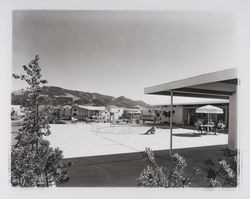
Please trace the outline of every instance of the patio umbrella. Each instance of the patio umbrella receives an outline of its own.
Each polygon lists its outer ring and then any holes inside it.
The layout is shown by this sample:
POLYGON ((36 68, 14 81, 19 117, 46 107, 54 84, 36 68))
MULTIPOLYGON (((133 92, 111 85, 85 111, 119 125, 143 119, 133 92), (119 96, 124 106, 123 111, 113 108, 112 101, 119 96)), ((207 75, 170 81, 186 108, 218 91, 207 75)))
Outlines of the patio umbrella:
POLYGON ((196 109, 196 113, 207 113, 208 115, 208 121, 209 119, 209 114, 223 114, 223 109, 219 108, 215 106, 209 105, 205 105, 207 106, 203 106, 196 109))

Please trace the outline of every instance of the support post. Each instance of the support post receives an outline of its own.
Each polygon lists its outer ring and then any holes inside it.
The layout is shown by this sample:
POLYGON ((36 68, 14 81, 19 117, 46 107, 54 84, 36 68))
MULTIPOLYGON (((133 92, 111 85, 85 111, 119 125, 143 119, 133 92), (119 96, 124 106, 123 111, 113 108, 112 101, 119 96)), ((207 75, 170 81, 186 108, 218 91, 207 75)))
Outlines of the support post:
POLYGON ((229 107, 225 106, 225 114, 224 112, 225 116, 224 119, 225 117, 225 121, 224 121, 227 128, 228 126, 228 108, 229 107))
POLYGON ((173 124, 173 91, 171 91, 171 104, 170 119, 170 156, 172 156, 172 138, 173 126, 172 122, 173 124))
POLYGON ((237 149, 237 93, 233 93, 229 98, 229 115, 228 132, 228 147, 231 149, 237 149))

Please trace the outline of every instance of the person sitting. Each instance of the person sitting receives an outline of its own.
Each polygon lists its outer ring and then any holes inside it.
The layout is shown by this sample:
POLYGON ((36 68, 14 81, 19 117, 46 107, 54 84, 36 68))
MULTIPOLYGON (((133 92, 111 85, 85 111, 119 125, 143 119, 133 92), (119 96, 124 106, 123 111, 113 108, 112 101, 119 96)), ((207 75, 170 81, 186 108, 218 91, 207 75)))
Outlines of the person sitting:
POLYGON ((211 128, 211 131, 215 131, 214 132, 216 135, 216 130, 213 128, 215 127, 214 123, 212 119, 209 119, 208 124, 210 127, 207 128, 211 128))
POLYGON ((196 125, 198 132, 200 131, 202 135, 203 126, 202 128, 203 123, 201 119, 199 117, 196 123, 196 125))
POLYGON ((212 119, 209 119, 208 124, 209 125, 214 126, 214 123, 212 119))
MULTIPOLYGON (((218 125, 217 123, 216 131, 219 131, 224 130, 225 126, 223 122, 221 121, 223 120, 219 120, 218 125)), ((215 133, 216 135, 216 132, 215 133)))
POLYGON ((151 128, 144 133, 144 135, 148 135, 150 133, 151 134, 155 134, 155 123, 153 123, 151 128))

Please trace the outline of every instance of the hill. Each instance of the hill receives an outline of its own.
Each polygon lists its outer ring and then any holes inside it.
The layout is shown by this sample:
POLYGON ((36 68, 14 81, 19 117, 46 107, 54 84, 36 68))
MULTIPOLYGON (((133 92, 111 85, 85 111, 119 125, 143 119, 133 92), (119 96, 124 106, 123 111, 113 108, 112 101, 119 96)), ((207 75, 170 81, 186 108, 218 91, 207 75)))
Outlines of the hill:
MULTIPOLYGON (((43 93, 48 96, 48 103, 51 105, 59 105, 74 104, 83 105, 104 106, 109 106, 109 105, 121 107, 131 108, 142 107, 147 108, 151 106, 142 101, 138 101, 127 98, 123 96, 121 96, 117 98, 111 96, 99 94, 100 93, 92 93, 74 90, 65 89, 60 87, 51 86, 47 86, 43 88, 43 93)), ((13 91, 12 94, 11 100, 12 104, 19 104, 25 106, 27 102, 25 100, 25 95, 30 91, 13 91)))

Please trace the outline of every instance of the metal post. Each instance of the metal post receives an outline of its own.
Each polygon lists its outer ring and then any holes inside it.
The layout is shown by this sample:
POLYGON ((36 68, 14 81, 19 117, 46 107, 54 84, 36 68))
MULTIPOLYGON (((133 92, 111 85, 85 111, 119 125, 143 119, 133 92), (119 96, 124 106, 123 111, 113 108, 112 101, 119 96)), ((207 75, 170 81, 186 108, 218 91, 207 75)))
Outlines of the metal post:
POLYGON ((228 108, 229 107, 225 106, 225 118, 224 116, 225 120, 225 125, 228 126, 228 108))
POLYGON ((172 154, 172 137, 173 125, 172 127, 173 119, 173 93, 171 90, 171 104, 170 119, 170 157, 172 154))

